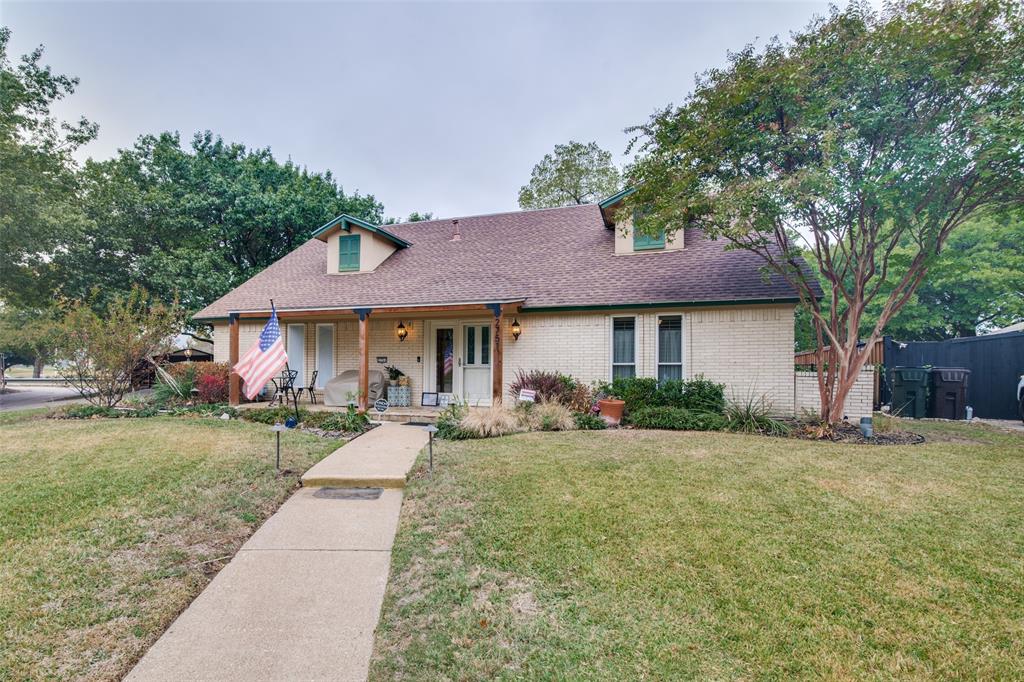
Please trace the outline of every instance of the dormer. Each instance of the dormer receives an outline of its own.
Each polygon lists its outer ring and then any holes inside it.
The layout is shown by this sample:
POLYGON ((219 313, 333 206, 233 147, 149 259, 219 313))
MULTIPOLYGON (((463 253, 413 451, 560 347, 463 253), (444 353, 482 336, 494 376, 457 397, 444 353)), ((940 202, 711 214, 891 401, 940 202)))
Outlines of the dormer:
POLYGON ((637 233, 634 229, 634 223, 642 218, 637 210, 629 211, 623 210, 623 201, 634 192, 635 188, 628 188, 598 203, 607 229, 615 230, 615 255, 647 254, 682 250, 684 246, 684 235, 682 230, 678 230, 668 237, 663 233, 654 236, 637 233))
POLYGON ((393 253, 412 244, 380 227, 343 213, 315 231, 312 236, 327 243, 328 254, 327 261, 327 270, 329 274, 349 274, 373 271, 393 253))

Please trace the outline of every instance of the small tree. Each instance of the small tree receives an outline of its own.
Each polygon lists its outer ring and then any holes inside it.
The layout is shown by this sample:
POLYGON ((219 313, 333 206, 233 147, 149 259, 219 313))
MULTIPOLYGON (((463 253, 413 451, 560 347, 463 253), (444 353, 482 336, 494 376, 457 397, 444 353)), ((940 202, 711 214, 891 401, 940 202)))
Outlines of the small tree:
POLYGON ((0 351, 18 358, 31 364, 33 368, 33 377, 40 377, 43 366, 51 359, 56 342, 57 334, 60 327, 56 317, 57 311, 52 308, 35 308, 31 309, 0 306, 0 351))
POLYGON ((93 404, 108 407, 116 406, 131 388, 132 376, 140 364, 170 350, 172 336, 182 328, 183 316, 176 304, 168 305, 153 301, 143 289, 135 286, 128 294, 115 296, 99 315, 86 301, 68 303, 57 346, 60 374, 93 404))
POLYGON ((611 154, 603 150, 593 141, 587 144, 572 141, 564 145, 556 145, 553 154, 546 154, 539 164, 534 166, 529 184, 520 189, 518 201, 522 209, 550 208, 580 204, 594 203, 617 192, 620 187, 621 175, 612 162, 611 154))
POLYGON ((830 344, 834 355, 817 363, 823 418, 833 423, 842 418, 845 399, 887 323, 910 299, 954 230, 973 217, 1000 214, 1024 199, 1024 37, 1021 4, 1006 0, 939 1, 889 3, 881 13, 860 2, 816 20, 786 46, 774 39, 760 52, 750 46, 731 56, 728 67, 707 72, 683 105, 656 113, 647 124, 634 129, 640 153, 630 173, 638 188, 629 202, 649 212, 643 231, 674 230, 691 224, 763 257, 768 272, 782 277, 793 286, 811 318, 818 351, 830 344), (810 253, 829 293, 825 306, 819 298, 817 282, 801 257, 810 253), (859 331, 871 317, 865 346, 858 350, 859 331))

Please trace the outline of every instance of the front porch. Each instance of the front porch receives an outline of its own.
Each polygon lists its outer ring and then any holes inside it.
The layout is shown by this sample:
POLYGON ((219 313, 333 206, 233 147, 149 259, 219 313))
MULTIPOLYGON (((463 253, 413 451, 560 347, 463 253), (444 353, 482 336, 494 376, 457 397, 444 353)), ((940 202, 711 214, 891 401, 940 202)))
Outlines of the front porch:
MULTIPOLYGON (((296 387, 315 387, 319 404, 313 406, 303 390, 303 406, 309 409, 342 409, 351 401, 362 411, 372 410, 374 398, 389 398, 397 404, 388 408, 384 420, 433 421, 446 404, 458 401, 473 406, 491 405, 502 400, 505 383, 503 352, 511 320, 520 303, 503 301, 456 305, 365 308, 329 310, 278 310, 278 316, 289 359, 289 368, 298 372, 296 387), (408 391, 396 391, 388 386, 387 367, 395 367, 407 377, 408 391), (323 403, 325 392, 333 397, 331 406, 323 403), (374 396, 370 386, 379 389, 374 396)), ((269 315, 265 312, 241 312, 229 314, 228 327, 229 363, 236 364, 240 351, 252 344, 269 315)), ((241 380, 232 373, 229 398, 232 405, 241 404, 241 380)))

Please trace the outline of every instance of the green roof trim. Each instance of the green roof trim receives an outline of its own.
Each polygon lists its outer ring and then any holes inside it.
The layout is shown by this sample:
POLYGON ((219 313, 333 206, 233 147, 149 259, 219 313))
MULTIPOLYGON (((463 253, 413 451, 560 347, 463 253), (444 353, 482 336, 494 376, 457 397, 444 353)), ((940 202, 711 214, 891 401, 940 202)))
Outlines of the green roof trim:
POLYGON ((618 203, 622 200, 636 191, 636 187, 628 187, 604 199, 598 203, 599 208, 604 209, 608 208, 618 203))
POLYGON ((410 247, 412 244, 406 241, 382 228, 355 217, 345 214, 341 214, 313 232, 312 237, 318 239, 328 231, 338 225, 343 231, 351 231, 351 226, 357 226, 368 231, 377 234, 390 241, 400 248, 410 247))
POLYGON ((705 301, 671 301, 651 303, 620 304, 565 306, 540 306, 536 307, 520 306, 520 312, 524 313, 557 312, 578 312, 614 310, 636 310, 666 308, 709 307, 732 306, 799 303, 799 297, 783 297, 779 298, 717 300, 705 301))

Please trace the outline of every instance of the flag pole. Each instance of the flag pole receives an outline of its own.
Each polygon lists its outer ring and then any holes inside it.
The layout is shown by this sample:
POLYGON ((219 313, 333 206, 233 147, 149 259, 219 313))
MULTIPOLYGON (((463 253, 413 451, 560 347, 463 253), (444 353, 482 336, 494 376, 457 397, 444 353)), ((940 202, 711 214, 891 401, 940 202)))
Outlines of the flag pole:
MULTIPOLYGON (((295 390, 294 381, 292 385, 293 399, 293 403, 295 415, 296 425, 300 422, 300 417, 298 403, 298 392, 295 390)), ((270 301, 272 309, 272 314, 276 315, 276 310, 272 297, 270 301)), ((290 366, 286 362, 286 368, 287 366, 290 372, 290 366)))

